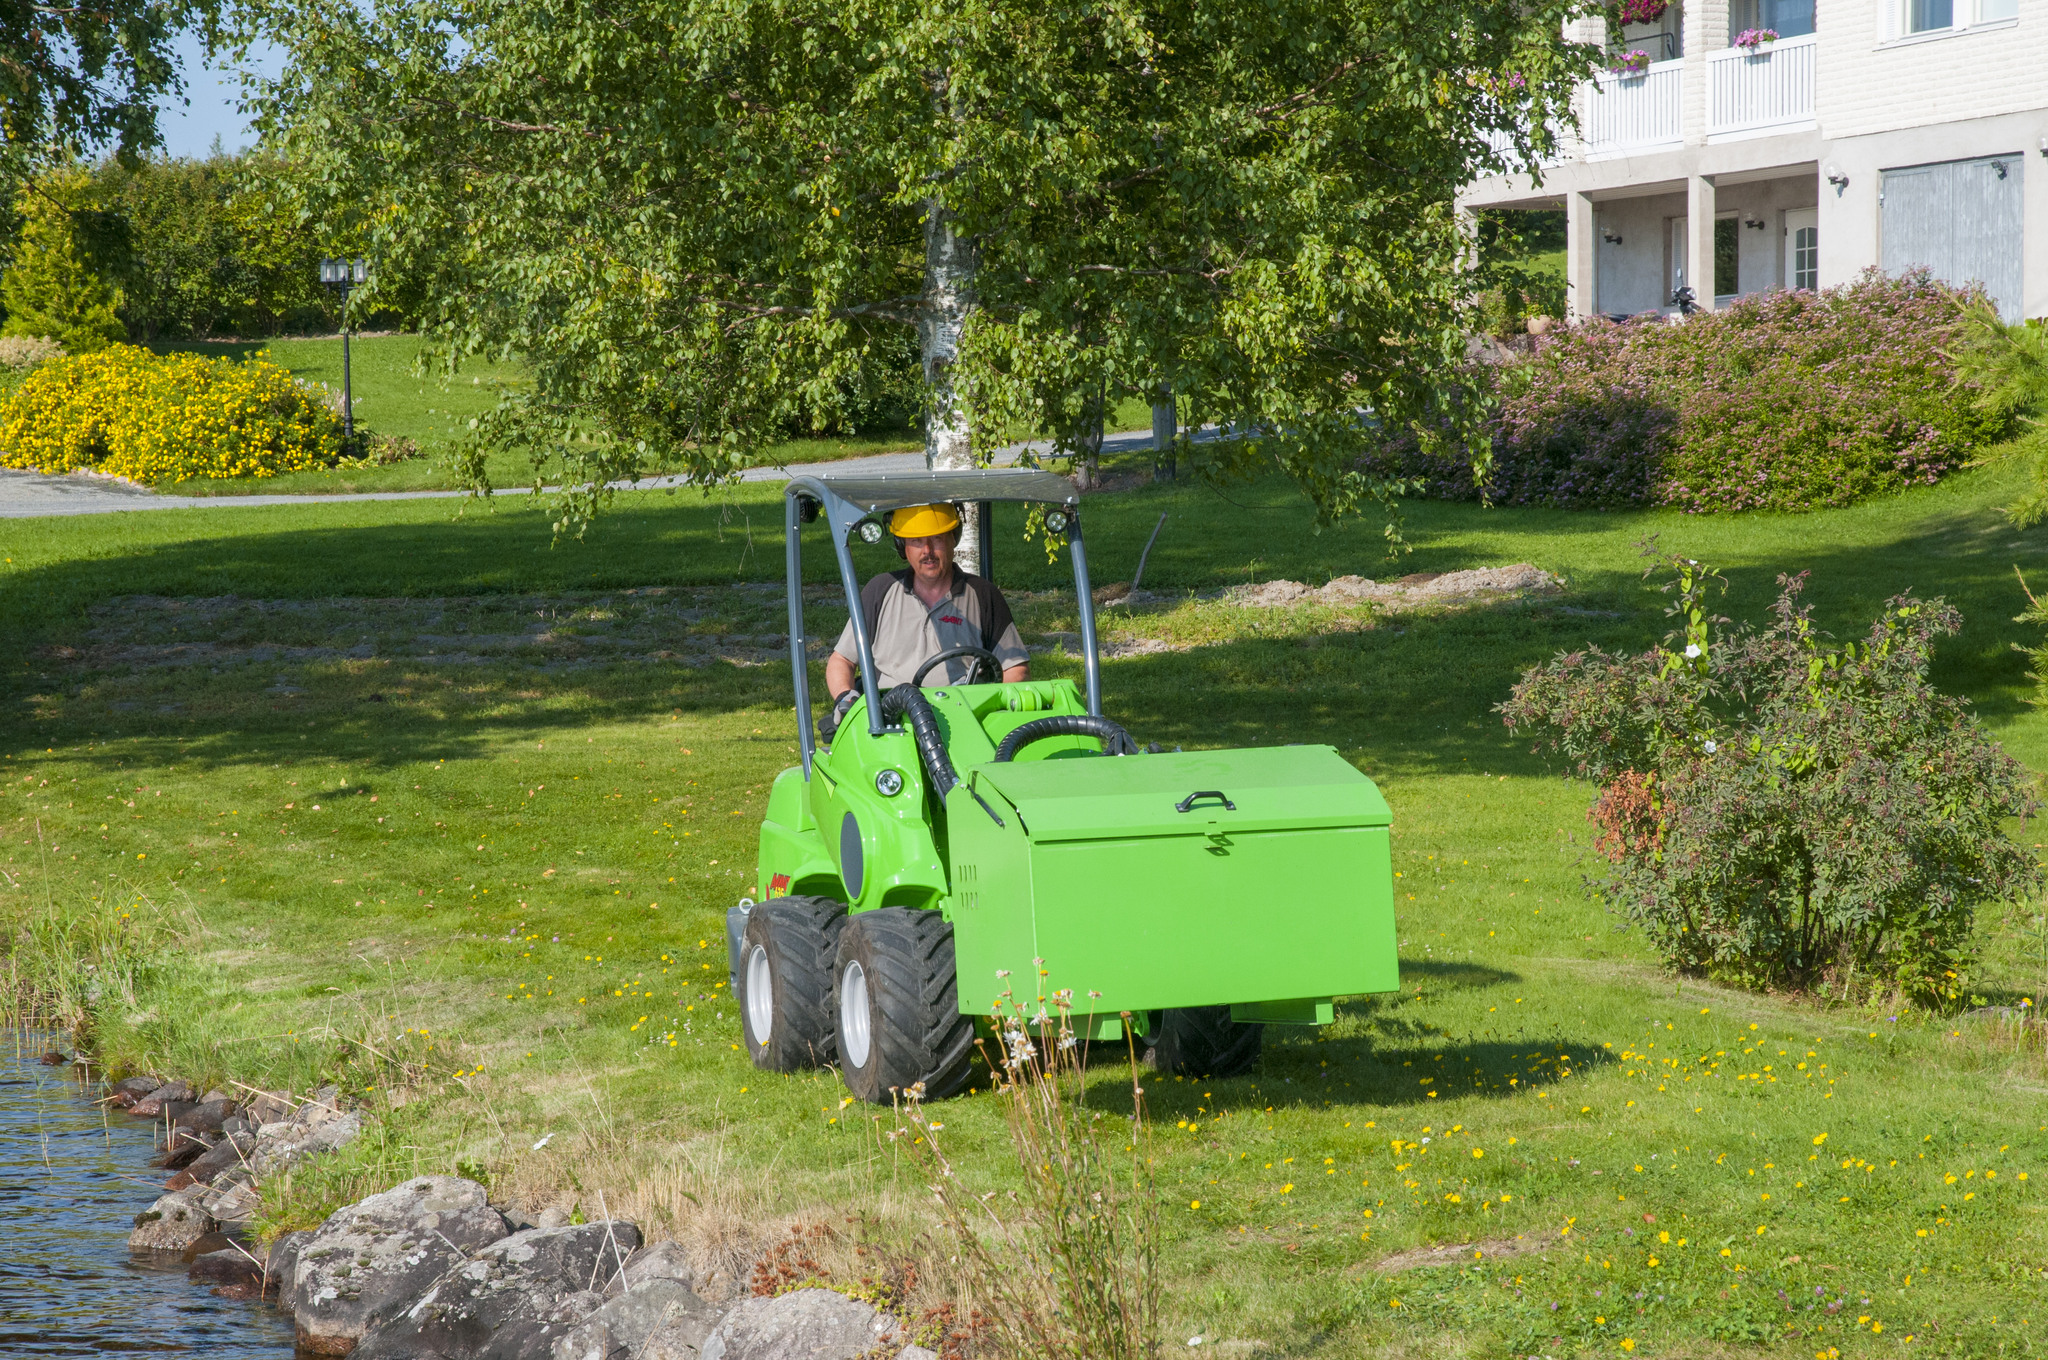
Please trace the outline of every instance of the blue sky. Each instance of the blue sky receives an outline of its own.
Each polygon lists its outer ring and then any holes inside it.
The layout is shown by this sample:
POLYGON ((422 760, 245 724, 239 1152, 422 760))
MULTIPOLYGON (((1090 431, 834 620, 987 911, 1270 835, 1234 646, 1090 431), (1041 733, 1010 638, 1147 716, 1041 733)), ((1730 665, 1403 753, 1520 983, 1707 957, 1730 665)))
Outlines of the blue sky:
MULTIPOLYGON (((166 150, 171 156, 203 158, 208 155, 217 136, 226 152, 244 150, 255 142, 247 121, 237 108, 241 95, 240 75, 232 66, 212 67, 205 64, 198 39, 187 33, 179 38, 175 46, 184 72, 186 107, 167 99, 160 107, 160 126, 166 150)), ((265 74, 275 74, 281 64, 274 51, 265 50, 252 54, 252 65, 265 74)))

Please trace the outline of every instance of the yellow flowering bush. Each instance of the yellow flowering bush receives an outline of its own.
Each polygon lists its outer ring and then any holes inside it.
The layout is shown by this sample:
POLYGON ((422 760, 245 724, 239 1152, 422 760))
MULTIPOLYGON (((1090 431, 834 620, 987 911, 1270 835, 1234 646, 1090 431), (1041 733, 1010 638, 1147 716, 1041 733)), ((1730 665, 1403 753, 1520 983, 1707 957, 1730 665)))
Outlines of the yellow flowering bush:
POLYGON ((329 463, 342 451, 340 421, 317 392, 262 357, 241 361, 187 354, 158 355, 137 346, 115 345, 93 353, 43 362, 0 406, 0 465, 57 473, 86 468, 151 484, 201 477, 266 477, 329 463))

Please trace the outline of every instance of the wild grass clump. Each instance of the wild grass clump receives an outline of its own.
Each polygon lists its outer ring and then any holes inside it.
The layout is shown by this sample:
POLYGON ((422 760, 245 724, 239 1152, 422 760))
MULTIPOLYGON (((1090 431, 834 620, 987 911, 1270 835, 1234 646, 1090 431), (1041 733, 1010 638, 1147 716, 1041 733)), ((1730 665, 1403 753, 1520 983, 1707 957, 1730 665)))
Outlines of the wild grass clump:
POLYGON ((17 918, 6 922, 0 957, 0 1018, 11 1027, 63 1028, 83 1037, 100 1014, 116 1006, 126 1013, 142 1013, 148 987, 175 964, 176 947, 196 926, 188 904, 160 900, 142 891, 109 891, 83 900, 60 903, 51 897, 17 908, 17 918))
POLYGON ((924 1165, 941 1212, 957 1238, 1002 1353, 1066 1360, 1142 1360, 1155 1354, 1160 1343, 1158 1205, 1145 1129, 1143 1095, 1134 1051, 1130 1054, 1131 1113, 1124 1117, 1090 1106, 1068 999, 1062 993, 1057 1010, 1027 1019, 1021 1008, 998 1018, 999 1054, 989 1057, 995 1101, 1003 1114, 1023 1189, 975 1195, 964 1187, 941 1146, 942 1121, 931 1117, 915 1087, 907 1096, 898 1137, 924 1165))
POLYGON ((1591 885, 1608 904, 1641 927, 1668 965, 1751 988, 1885 992, 1948 1012, 1970 1003, 1971 933, 1977 906, 2040 892, 2043 868, 2005 833, 2005 820, 2036 812, 2035 780, 1952 698, 1939 694, 1927 680, 1934 644, 1960 631, 1961 613, 1939 599, 1893 596, 1860 643, 1830 647, 1799 599, 1806 577, 1782 577, 1770 624, 1723 630, 1706 606, 1714 575, 1692 560, 1672 558, 1672 613, 1681 625, 1659 645, 1632 656, 1592 649, 1564 654, 1526 672, 1501 710, 1511 730, 1536 732, 1601 788, 1590 814, 1608 870, 1591 885))
POLYGON ((1968 310, 1982 305, 1980 294, 1952 289, 1922 271, 1895 278, 1871 271, 1844 288, 1758 293, 1675 326, 1653 315, 1618 324, 1595 319, 1545 336, 1529 360, 1488 369, 1481 377, 1491 390, 1491 463, 1477 480, 1465 459, 1432 453, 1410 432, 1401 432, 1368 453, 1367 466, 1380 475, 1415 479, 1429 497, 1575 509, 1668 506, 1702 514, 1754 510, 1806 511, 1846 505, 1940 479, 2013 429, 2013 411, 1974 400, 1979 388, 1951 356, 1968 310))

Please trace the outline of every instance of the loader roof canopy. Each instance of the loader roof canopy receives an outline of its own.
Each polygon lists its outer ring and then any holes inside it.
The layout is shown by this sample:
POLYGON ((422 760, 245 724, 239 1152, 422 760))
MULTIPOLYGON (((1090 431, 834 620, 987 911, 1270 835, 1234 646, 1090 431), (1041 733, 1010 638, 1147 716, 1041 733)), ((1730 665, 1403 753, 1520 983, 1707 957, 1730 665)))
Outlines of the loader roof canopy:
POLYGON ((938 502, 1024 501, 1076 505, 1080 495, 1070 480, 1047 471, 992 469, 865 477, 804 476, 791 479, 788 490, 815 498, 828 510, 828 517, 835 525, 860 519, 876 512, 938 502))

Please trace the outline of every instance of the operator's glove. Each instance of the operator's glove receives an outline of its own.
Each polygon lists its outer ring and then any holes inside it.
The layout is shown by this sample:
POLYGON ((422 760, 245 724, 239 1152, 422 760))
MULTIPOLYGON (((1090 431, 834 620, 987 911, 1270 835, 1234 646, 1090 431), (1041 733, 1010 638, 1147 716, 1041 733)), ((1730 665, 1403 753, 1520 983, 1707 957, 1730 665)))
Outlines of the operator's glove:
POLYGON ((821 715, 818 721, 819 743, 829 746, 849 710, 861 696, 861 686, 857 681, 854 686, 843 692, 837 699, 829 712, 821 715))

